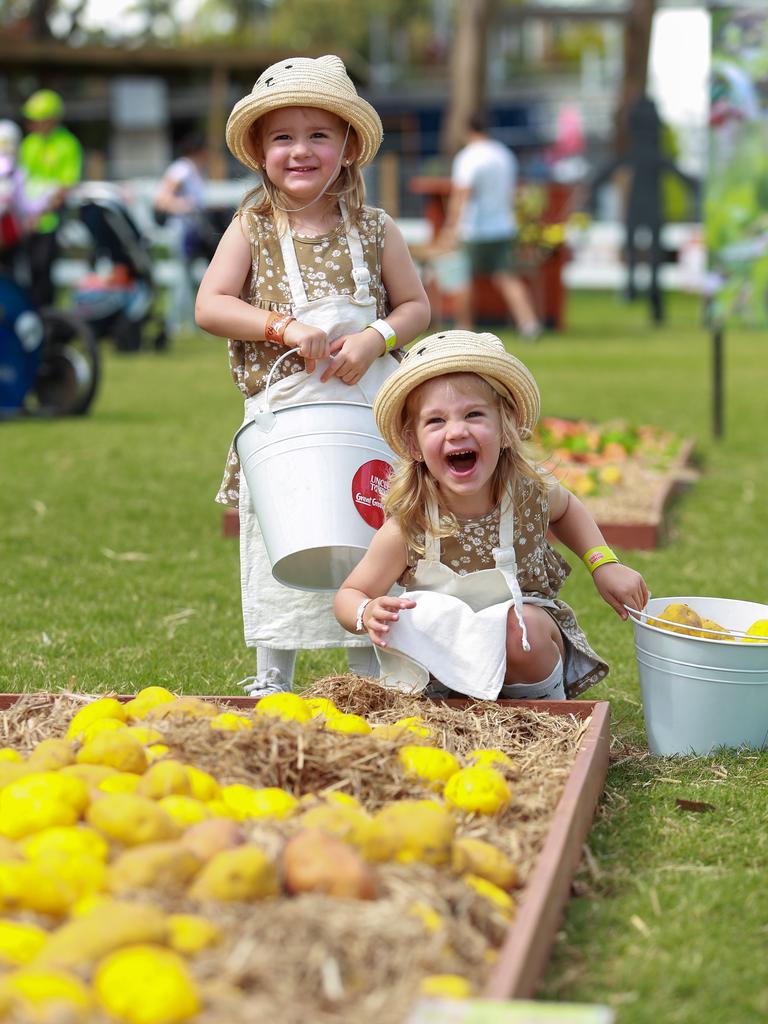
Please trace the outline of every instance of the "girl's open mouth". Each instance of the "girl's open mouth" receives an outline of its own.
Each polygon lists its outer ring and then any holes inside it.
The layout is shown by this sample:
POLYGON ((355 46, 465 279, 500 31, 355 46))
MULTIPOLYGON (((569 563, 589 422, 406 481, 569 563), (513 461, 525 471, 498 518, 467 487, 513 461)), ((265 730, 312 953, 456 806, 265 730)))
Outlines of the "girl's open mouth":
POLYGON ((472 471, 477 461, 477 452, 473 450, 464 450, 451 453, 447 455, 447 461, 452 472, 458 475, 463 475, 472 471))

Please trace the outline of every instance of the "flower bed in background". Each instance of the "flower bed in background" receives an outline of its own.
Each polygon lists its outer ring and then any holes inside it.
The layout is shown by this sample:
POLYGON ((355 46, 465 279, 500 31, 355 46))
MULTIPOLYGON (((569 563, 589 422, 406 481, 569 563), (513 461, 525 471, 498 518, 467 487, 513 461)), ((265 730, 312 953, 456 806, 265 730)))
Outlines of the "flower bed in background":
POLYGON ((695 473, 690 465, 692 442, 672 432, 650 425, 635 426, 621 419, 602 423, 543 416, 533 437, 536 456, 553 475, 582 500, 595 518, 609 542, 626 547, 646 549, 656 547, 661 538, 665 512, 672 497, 681 487, 695 480, 695 473))

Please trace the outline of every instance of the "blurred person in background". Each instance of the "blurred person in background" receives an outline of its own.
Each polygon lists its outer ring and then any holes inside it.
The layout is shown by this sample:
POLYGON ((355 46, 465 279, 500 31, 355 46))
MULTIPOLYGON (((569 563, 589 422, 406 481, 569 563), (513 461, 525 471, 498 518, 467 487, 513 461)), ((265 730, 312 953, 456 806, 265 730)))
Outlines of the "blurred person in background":
POLYGON ((192 261, 201 254, 205 240, 204 235, 210 229, 205 219, 205 186, 204 173, 208 158, 208 144, 201 134, 195 133, 185 138, 179 148, 179 157, 171 163, 165 172, 154 200, 155 217, 158 223, 169 225, 174 256, 177 264, 166 314, 166 328, 170 337, 187 328, 194 328, 194 305, 196 286, 192 272, 192 261))
POLYGON ((21 110, 27 124, 27 133, 20 145, 18 159, 19 165, 25 177, 25 190, 32 203, 46 195, 46 211, 36 219, 25 242, 30 268, 30 297, 35 306, 40 307, 54 304, 54 287, 52 277, 53 264, 58 255, 57 232, 60 221, 59 209, 65 198, 68 190, 81 180, 83 159, 82 148, 77 138, 60 123, 64 112, 61 95, 49 89, 41 89, 31 95, 21 110))
POLYGON ((517 178, 517 161, 508 147, 488 134, 485 119, 478 114, 469 119, 466 131, 466 143, 454 158, 451 175, 452 187, 443 228, 436 242, 436 249, 453 249, 461 242, 468 259, 471 278, 456 293, 456 327, 469 330, 473 327, 472 280, 479 275, 489 276, 500 291, 521 337, 533 341, 541 335, 541 328, 526 285, 516 272, 515 257, 517 229, 514 207, 517 178))
POLYGON ((58 189, 33 198, 28 194, 24 172, 18 165, 18 150, 23 133, 16 123, 9 119, 1 119, 0 124, 0 262, 7 266, 12 264, 18 250, 18 245, 33 223, 57 202, 58 189))

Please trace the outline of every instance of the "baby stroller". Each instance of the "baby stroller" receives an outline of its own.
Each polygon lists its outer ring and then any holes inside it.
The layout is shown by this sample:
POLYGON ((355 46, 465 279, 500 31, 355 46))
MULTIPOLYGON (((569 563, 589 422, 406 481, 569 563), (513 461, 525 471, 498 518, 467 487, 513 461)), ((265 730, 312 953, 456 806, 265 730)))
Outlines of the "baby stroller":
POLYGON ((141 233, 116 187, 101 183, 80 186, 73 194, 70 205, 88 231, 92 244, 91 263, 94 269, 78 283, 73 294, 74 310, 89 324, 97 338, 111 337, 120 352, 134 352, 144 347, 162 351, 167 345, 167 335, 157 308, 152 259, 148 241, 141 233), (105 268, 99 265, 105 261, 109 265, 105 268))

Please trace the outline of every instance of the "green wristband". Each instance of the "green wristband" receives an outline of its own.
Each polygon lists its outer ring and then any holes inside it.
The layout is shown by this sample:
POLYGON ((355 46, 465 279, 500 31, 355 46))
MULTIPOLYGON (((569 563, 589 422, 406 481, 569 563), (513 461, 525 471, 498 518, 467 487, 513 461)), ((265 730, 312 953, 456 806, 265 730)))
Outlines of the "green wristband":
POLYGON ((601 545, 590 549, 582 556, 582 560, 590 572, 592 575, 596 569, 602 565, 619 562, 618 556, 607 546, 601 545))

